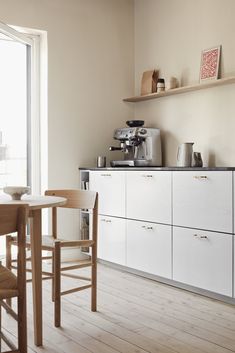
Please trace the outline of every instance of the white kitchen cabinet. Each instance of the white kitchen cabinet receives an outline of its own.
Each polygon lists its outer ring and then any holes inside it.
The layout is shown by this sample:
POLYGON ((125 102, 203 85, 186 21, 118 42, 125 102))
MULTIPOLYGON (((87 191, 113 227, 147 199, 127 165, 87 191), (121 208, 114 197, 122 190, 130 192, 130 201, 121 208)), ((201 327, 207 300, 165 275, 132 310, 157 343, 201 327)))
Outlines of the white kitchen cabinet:
POLYGON ((131 171, 127 172, 126 181, 126 191, 127 213, 127 218, 169 224, 171 224, 171 172, 167 171, 131 171))
POLYGON ((234 269, 233 273, 234 279, 233 281, 234 285, 234 289, 233 296, 235 299, 235 235, 233 235, 234 250, 233 255, 233 265, 234 269))
POLYGON ((143 271, 152 274, 167 278, 171 278, 171 251, 172 247, 171 240, 171 226, 131 220, 127 220, 127 264, 128 267, 143 271))
POLYGON ((173 279, 180 282, 214 292, 231 297, 232 295, 232 239, 233 235, 199 230, 177 227, 173 227, 173 279))
POLYGON ((100 215, 98 218, 98 258, 103 260, 108 261, 122 265, 126 265, 126 220, 121 218, 109 217, 100 215))
MULTIPOLYGON (((171 280, 173 284, 192 286, 229 297, 235 296, 235 234, 235 209, 234 205, 235 195, 235 172, 216 170, 210 171, 198 170, 182 171, 137 169, 124 171, 116 170, 104 170, 84 171, 81 180, 90 185, 90 190, 96 190, 99 195, 98 258, 113 263, 148 274, 154 275, 171 280)), ((81 215, 89 220, 86 210, 82 210, 81 215)))
MULTIPOLYGON (((233 236, 234 240, 233 244, 234 244, 233 261, 233 274, 234 280, 233 278, 234 288, 233 296, 235 299, 235 235, 233 236)), ((235 206, 233 205, 233 233, 235 233, 235 206)), ((233 202, 235 202, 235 187, 233 187, 233 202)), ((235 172, 233 172, 233 185, 235 185, 235 172)))
POLYGON ((216 172, 212 171, 175 171, 173 174, 173 224, 176 225, 202 229, 233 233, 233 216, 232 212, 233 208, 232 181, 232 172, 226 171, 220 171, 216 172))
POLYGON ((102 171, 90 171, 90 181, 89 186, 90 190, 97 191, 99 196, 99 209, 99 214, 114 216, 119 217, 125 217, 125 172, 120 171, 116 172, 109 171, 106 170, 102 171))

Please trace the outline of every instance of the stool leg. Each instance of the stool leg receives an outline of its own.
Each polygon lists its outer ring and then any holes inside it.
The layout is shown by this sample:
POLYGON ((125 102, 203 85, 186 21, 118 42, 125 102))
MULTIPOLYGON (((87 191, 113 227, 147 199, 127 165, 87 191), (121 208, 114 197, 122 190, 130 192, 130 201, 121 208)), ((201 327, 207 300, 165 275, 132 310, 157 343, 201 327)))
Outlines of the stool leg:
POLYGON ((26 287, 26 253, 25 240, 20 232, 18 232, 18 249, 17 262, 18 272, 17 276, 18 298, 17 302, 18 306, 18 341, 19 353, 27 353, 27 314, 26 287))
POLYGON ((55 257, 54 254, 54 250, 52 253, 52 275, 53 273, 52 282, 52 302, 56 301, 55 300, 55 282, 54 278, 55 274, 54 257, 55 257))
MULTIPOLYGON (((11 235, 7 235, 9 236, 6 236, 6 268, 10 270, 11 272, 12 266, 11 268, 12 262, 11 245, 12 238, 11 235)), ((12 300, 10 299, 6 299, 6 302, 11 308, 12 304, 12 300)))
MULTIPOLYGON (((2 333, 2 312, 1 301, 0 304, 0 333, 2 333)), ((2 352, 2 347, 1 342, 2 344, 1 336, 0 339, 0 352, 2 352)))
POLYGON ((60 271, 61 267, 61 250, 60 241, 55 241, 54 256, 54 324, 57 328, 61 326, 61 275, 60 271))
POLYGON ((91 258, 92 262, 91 277, 91 285, 92 283, 91 292, 91 311, 96 312, 97 310, 97 250, 96 245, 95 243, 92 247, 92 253, 91 258))
POLYGON ((19 351, 21 353, 27 353, 27 328, 26 307, 26 303, 25 296, 19 296, 18 299, 18 318, 19 316, 18 323, 18 333, 19 351))

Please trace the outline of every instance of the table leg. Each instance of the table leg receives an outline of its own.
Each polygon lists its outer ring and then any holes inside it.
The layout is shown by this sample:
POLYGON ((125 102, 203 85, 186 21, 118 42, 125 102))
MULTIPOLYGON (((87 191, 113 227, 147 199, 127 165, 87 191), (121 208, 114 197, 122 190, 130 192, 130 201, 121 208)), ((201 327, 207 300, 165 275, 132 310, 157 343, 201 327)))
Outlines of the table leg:
POLYGON ((41 258, 42 256, 41 251, 42 243, 41 220, 41 209, 31 211, 30 227, 31 247, 32 269, 32 277, 33 299, 33 304, 34 326, 34 341, 36 346, 42 346, 42 263, 41 258))

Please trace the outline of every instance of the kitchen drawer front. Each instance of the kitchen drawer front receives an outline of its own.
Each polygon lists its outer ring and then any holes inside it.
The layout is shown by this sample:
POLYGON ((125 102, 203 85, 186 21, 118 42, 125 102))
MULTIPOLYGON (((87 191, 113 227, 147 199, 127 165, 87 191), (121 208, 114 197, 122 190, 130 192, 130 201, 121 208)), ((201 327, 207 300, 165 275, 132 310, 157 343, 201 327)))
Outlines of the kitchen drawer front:
POLYGON ((149 171, 133 171, 131 172, 127 172, 126 182, 127 204, 127 218, 135 219, 160 223, 171 224, 171 172, 167 172, 161 171, 157 172, 149 171))
POLYGON ((127 266, 139 270, 152 274, 167 278, 171 278, 171 226, 150 223, 130 220, 127 220, 127 266))
POLYGON ((197 230, 189 229, 177 227, 173 227, 173 279, 180 282, 231 297, 232 295, 232 239, 233 235, 197 230))
POLYGON ((122 265, 126 265, 126 220, 124 219, 112 217, 102 216, 100 215, 98 218, 98 258, 103 260, 108 261, 122 265))
POLYGON ((233 236, 234 240, 234 252, 233 254, 234 258, 234 262, 233 260, 234 264, 234 290, 233 295, 235 299, 235 235, 233 236))
POLYGON ((233 232, 232 197, 232 172, 221 171, 215 172, 211 171, 207 172, 201 171, 184 171, 182 172, 173 172, 173 224, 176 225, 209 230, 212 230, 231 233, 233 232))
POLYGON ((98 209, 99 214, 121 217, 125 217, 125 172, 119 171, 114 172, 106 171, 90 171, 90 190, 98 191, 99 199, 99 211, 98 209))

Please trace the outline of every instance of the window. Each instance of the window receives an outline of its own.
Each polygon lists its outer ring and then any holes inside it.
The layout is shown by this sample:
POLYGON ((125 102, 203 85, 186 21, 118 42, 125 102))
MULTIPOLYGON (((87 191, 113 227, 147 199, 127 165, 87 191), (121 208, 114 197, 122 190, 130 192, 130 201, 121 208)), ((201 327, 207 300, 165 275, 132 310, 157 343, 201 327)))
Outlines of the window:
POLYGON ((0 185, 1 189, 7 185, 24 185, 31 184, 31 176, 29 164, 30 158, 29 152, 26 146, 30 146, 28 136, 29 125, 27 103, 28 105, 27 78, 27 46, 19 42, 0 37, 0 98, 0 185))
MULTIPOLYGON (((21 186, 30 185, 33 194, 40 194, 42 189, 42 181, 46 189, 47 177, 47 152, 46 105, 47 86, 46 81, 46 65, 40 70, 42 66, 42 61, 45 65, 45 51, 43 54, 40 48, 45 48, 45 44, 40 40, 44 37, 36 33, 21 33, 18 28, 13 28, 1 23, 0 24, 0 194, 4 186, 9 185, 21 186), (42 144, 43 148, 44 160, 40 158, 42 144), (43 175, 43 181, 41 176, 42 168, 44 168, 43 175), (43 139, 43 143, 39 142, 43 139)), ((4 252, 4 246, 0 239, 0 254, 4 252)))

